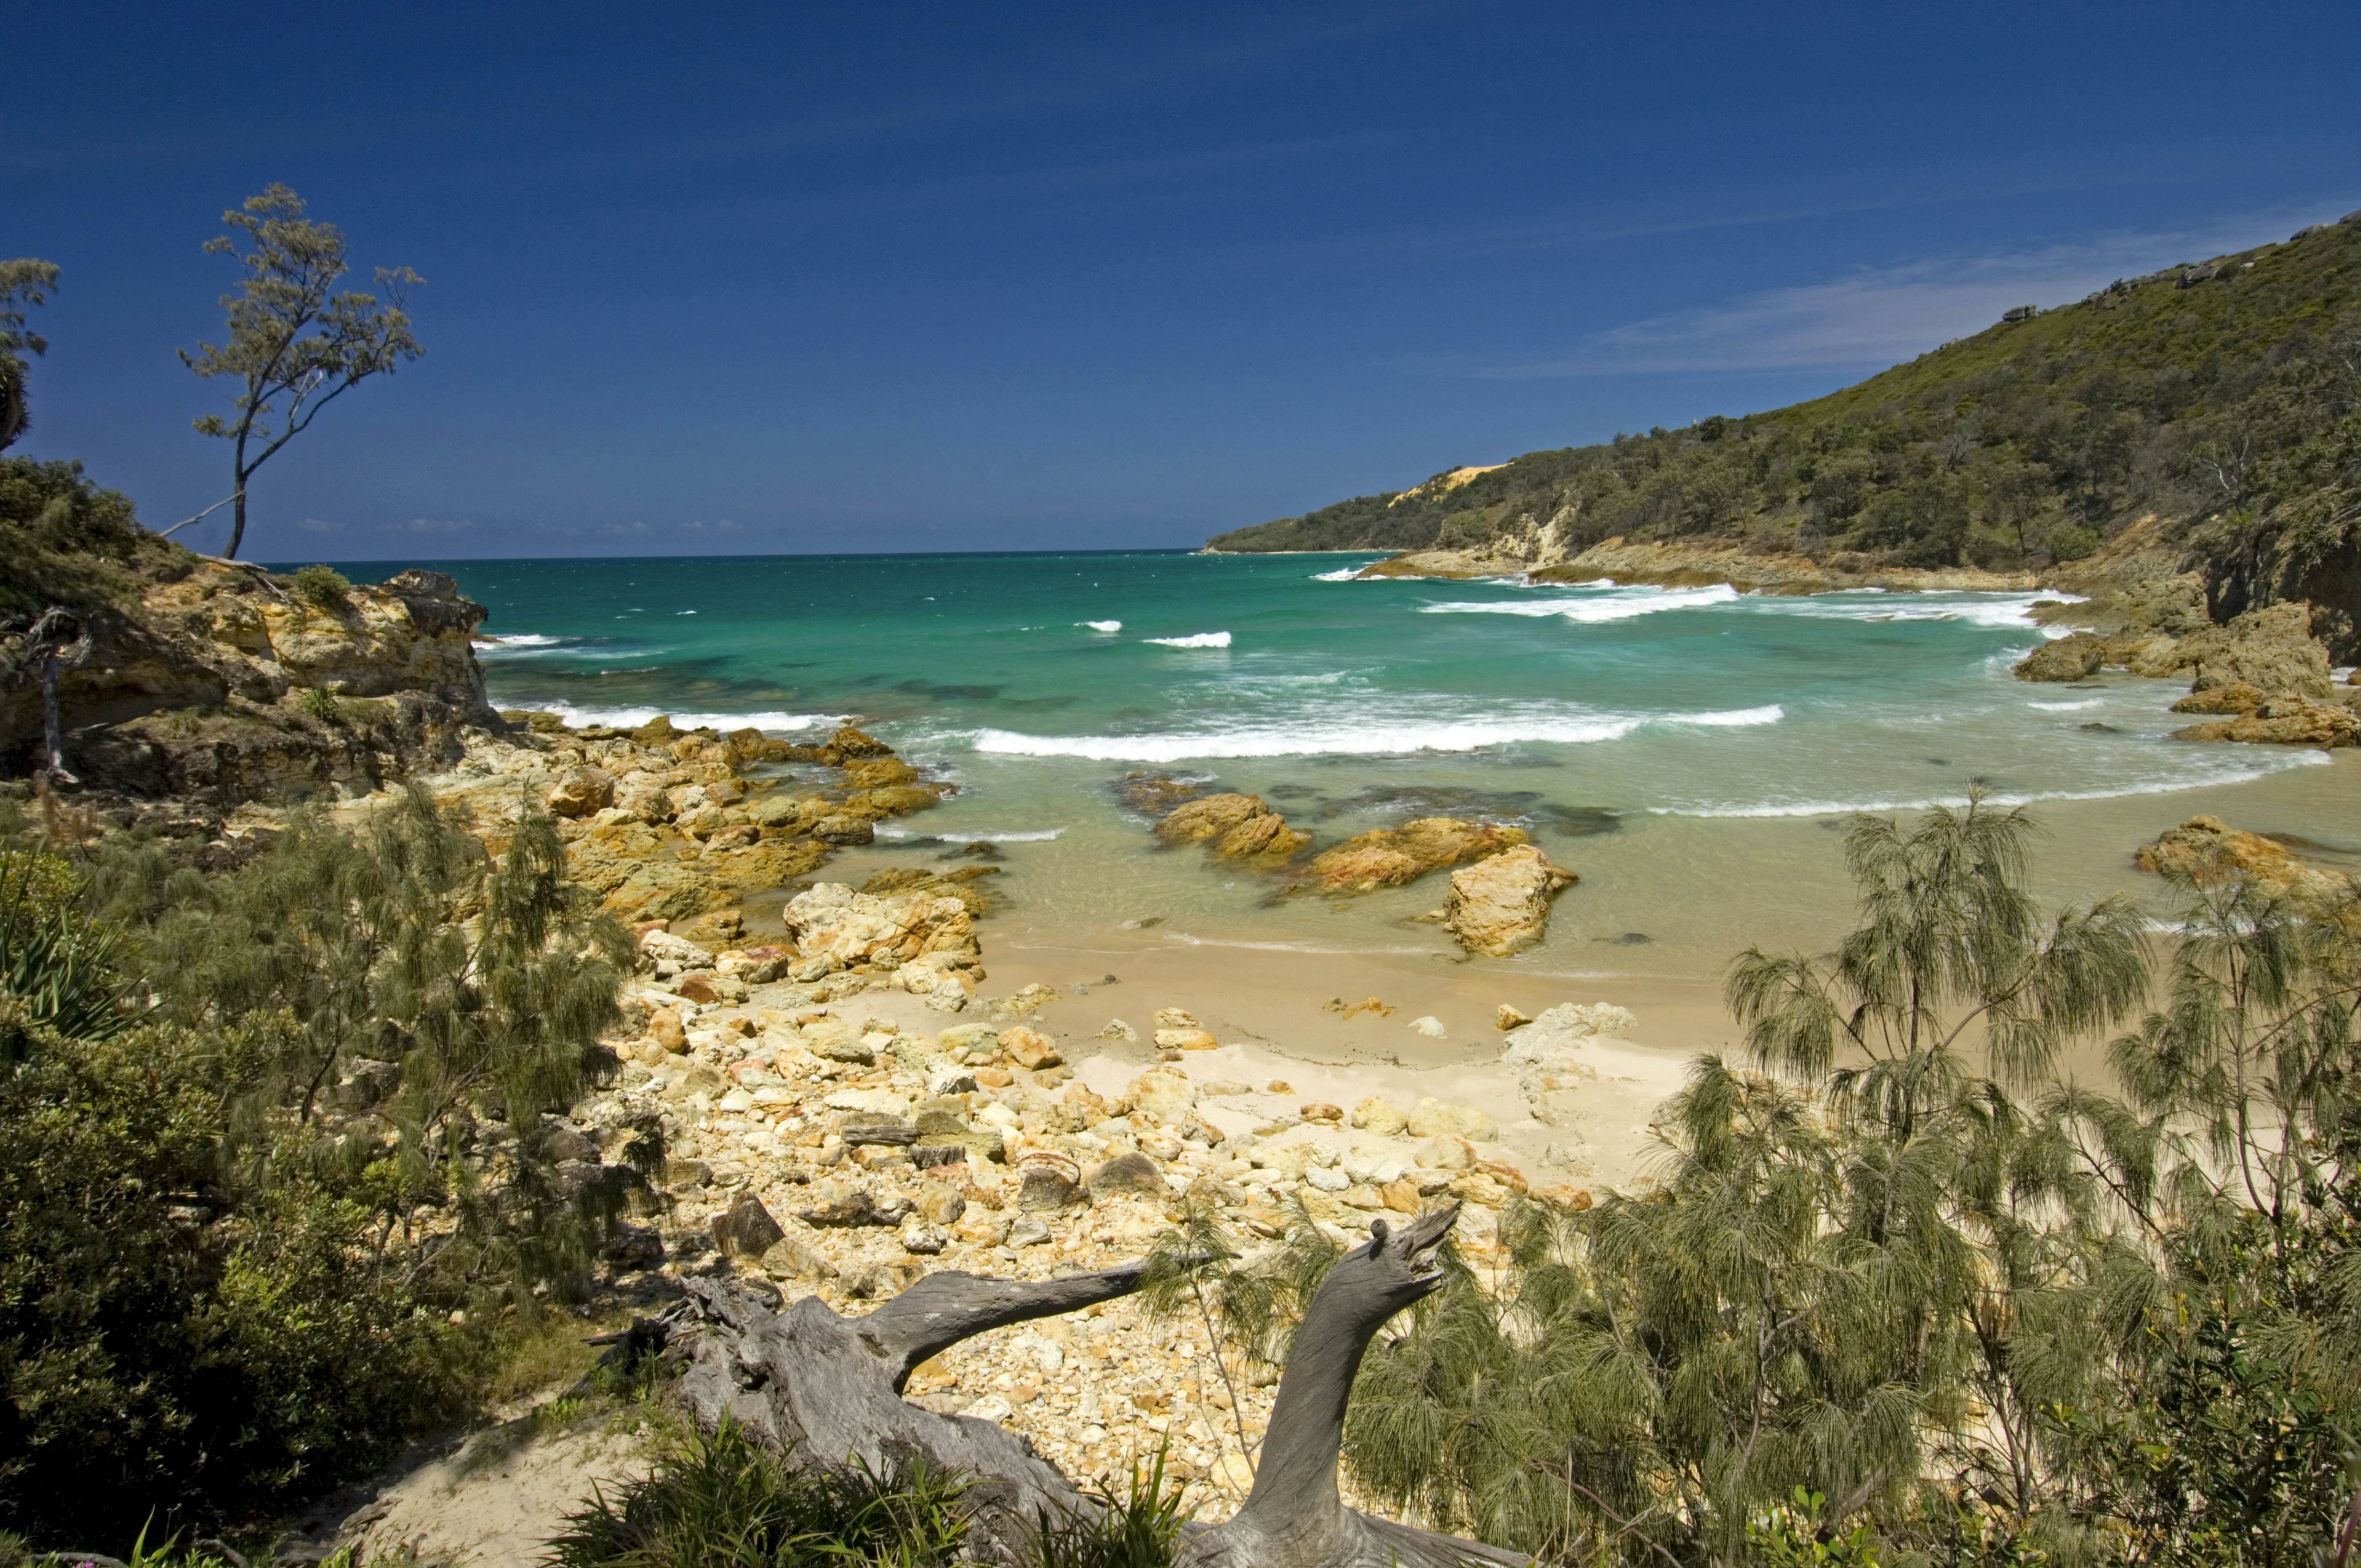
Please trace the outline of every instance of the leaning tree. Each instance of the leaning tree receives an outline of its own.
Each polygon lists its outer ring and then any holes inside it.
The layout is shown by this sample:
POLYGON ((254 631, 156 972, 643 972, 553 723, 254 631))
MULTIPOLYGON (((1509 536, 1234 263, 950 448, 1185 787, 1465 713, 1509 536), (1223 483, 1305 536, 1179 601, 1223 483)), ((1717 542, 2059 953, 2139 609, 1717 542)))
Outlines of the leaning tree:
POLYGON ((206 252, 236 256, 246 273, 237 290, 220 298, 227 317, 227 341, 181 351, 181 359, 200 378, 234 377, 237 389, 230 415, 207 414, 193 422, 198 432, 233 443, 234 490, 227 499, 176 527, 185 527, 225 504, 233 507, 233 526, 224 555, 235 559, 246 531, 248 482, 257 470, 310 425, 326 405, 361 381, 423 355, 404 309, 409 290, 424 280, 409 268, 376 269, 376 284, 385 297, 335 289, 349 269, 347 237, 335 225, 306 219, 302 197, 276 181, 223 218, 235 232, 206 242, 206 252))

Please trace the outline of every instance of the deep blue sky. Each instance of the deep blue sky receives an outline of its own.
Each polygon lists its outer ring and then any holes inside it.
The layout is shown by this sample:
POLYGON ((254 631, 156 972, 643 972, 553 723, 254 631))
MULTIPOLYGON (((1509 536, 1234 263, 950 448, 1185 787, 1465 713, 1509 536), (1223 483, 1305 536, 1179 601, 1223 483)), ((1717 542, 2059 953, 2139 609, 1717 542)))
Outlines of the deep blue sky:
POLYGON ((161 525, 225 495, 227 447, 188 428, 226 391, 190 377, 172 352, 217 331, 229 262, 200 253, 222 210, 275 178, 350 233, 360 263, 414 266, 424 360, 354 391, 256 479, 250 554, 263 559, 1161 545, 1541 447, 1793 401, 1984 324, 2019 299, 2058 303, 2118 276, 2273 237, 2361 205, 2361 5, 112 5, 6 6, 7 92, 0 94, 0 250, 63 266, 24 453, 80 457, 161 525))

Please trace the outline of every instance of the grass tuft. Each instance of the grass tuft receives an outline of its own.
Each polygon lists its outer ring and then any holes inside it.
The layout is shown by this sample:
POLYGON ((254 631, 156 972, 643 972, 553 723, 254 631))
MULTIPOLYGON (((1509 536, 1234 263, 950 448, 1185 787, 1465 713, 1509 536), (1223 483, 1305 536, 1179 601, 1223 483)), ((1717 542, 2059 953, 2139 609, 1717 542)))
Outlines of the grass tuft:
POLYGON ((882 1475, 861 1464, 836 1469, 800 1468, 774 1453, 732 1423, 692 1437, 649 1476, 608 1492, 598 1489, 550 1543, 544 1561, 551 1568, 818 1568, 822 1565, 876 1564, 883 1568, 928 1568, 950 1562, 966 1535, 965 1481, 916 1461, 882 1475))
POLYGON ((1124 1496, 1106 1490, 1094 1494, 1104 1510, 1094 1516, 1071 1517, 1060 1521, 1042 1517, 1031 1560, 1031 1568, 1170 1568, 1180 1532, 1195 1506, 1183 1507, 1186 1484, 1167 1481, 1167 1451, 1160 1446, 1150 1464, 1135 1465, 1124 1496))

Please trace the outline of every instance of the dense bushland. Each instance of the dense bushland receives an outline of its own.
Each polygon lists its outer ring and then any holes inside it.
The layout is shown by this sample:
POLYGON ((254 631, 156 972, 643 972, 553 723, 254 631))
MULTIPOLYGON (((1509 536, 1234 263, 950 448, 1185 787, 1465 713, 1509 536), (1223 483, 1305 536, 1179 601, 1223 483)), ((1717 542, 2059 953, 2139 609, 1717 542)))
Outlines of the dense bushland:
POLYGON ((547 1145, 544 1121, 614 1068, 597 1038, 612 1018, 624 937, 562 879, 561 848, 547 820, 527 818, 498 857, 416 793, 354 831, 303 818, 242 870, 211 877, 172 869, 159 847, 126 840, 62 856, 18 842, 0 861, 0 1529, 64 1544, 114 1540, 152 1508, 162 1528, 246 1518, 323 1490, 427 1423, 452 1416, 541 1303, 575 1295, 631 1178, 629 1167, 568 1165, 547 1145))
POLYGON ((2303 597, 2355 613, 2361 576, 2354 530, 2361 516, 2361 221, 2351 221, 2278 245, 2119 283, 2074 305, 1993 326, 1824 398, 1772 411, 1619 437, 1607 444, 1531 453, 1464 482, 1365 497, 1214 538, 1226 550, 1466 547, 1552 522, 1574 550, 1608 538, 1708 541, 1820 554, 1850 551, 1907 565, 2042 566, 2091 554, 2107 535, 2150 513, 2165 519, 2209 572, 2223 615, 2280 598, 2303 597))

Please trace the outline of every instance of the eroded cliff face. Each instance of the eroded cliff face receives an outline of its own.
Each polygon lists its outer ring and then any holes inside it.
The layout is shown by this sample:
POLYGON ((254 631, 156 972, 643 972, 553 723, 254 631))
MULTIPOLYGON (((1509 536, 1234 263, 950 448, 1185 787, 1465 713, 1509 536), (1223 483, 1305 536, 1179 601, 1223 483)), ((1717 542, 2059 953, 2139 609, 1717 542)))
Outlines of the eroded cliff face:
MULTIPOLYGON (((140 797, 183 796, 218 806, 363 791, 456 761, 465 728, 497 724, 469 640, 486 614, 445 575, 414 569, 324 603, 297 592, 291 581, 247 564, 184 556, 131 601, 60 607, 70 619, 59 660, 58 696, 66 766, 88 786, 140 797)), ((41 764, 42 698, 36 651, 19 645, 0 697, 0 772, 22 777, 41 764)))

